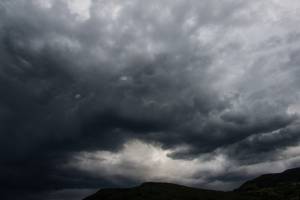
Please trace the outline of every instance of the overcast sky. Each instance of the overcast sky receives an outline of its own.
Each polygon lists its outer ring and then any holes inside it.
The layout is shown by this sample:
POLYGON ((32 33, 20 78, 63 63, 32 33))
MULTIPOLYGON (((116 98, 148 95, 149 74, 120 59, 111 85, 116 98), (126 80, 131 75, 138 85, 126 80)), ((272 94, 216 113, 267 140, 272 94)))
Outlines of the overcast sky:
POLYGON ((163 181, 198 187, 226 190, 233 189, 244 181, 264 173, 277 172, 300 165, 300 2, 296 0, 150 0, 0 0, 0 191, 5 200, 39 200, 78 200, 102 187, 130 187, 146 181, 163 181))

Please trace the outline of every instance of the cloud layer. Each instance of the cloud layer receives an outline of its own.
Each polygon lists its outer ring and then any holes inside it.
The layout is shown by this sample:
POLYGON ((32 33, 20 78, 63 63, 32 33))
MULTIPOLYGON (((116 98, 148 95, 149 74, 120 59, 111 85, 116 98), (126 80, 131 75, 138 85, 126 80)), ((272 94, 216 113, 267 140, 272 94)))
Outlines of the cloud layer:
POLYGON ((297 165, 297 146, 299 142, 299 116, 300 112, 299 93, 300 74, 299 59, 300 46, 299 13, 300 3, 290 0, 283 2, 275 0, 245 2, 229 0, 186 1, 174 0, 143 2, 135 0, 90 1, 70 0, 66 1, 56 0, 1 0, 0 5, 0 121, 0 184, 4 191, 29 191, 77 188, 91 188, 115 185, 117 178, 124 185, 155 179, 180 182, 188 184, 224 188, 233 187, 245 179, 263 172, 268 172, 268 165, 275 163, 278 170, 297 165), (201 167, 220 160, 215 164, 220 171, 208 170, 210 177, 202 177, 201 167), (151 167, 159 161, 144 159, 141 152, 147 157, 162 158, 158 170, 151 167), (183 166, 187 171, 179 173, 178 169, 172 169, 173 165, 183 166), (64 164, 73 161, 68 170, 64 164), (132 174, 132 169, 137 169, 138 176, 132 174), (101 173, 99 169, 113 169, 101 173), (38 177, 34 182, 31 177, 38 177))

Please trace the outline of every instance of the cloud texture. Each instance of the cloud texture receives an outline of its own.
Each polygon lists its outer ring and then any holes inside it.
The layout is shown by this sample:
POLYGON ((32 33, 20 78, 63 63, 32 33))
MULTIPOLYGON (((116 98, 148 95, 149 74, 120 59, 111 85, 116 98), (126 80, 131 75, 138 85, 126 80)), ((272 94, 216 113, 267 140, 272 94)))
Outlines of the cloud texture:
POLYGON ((9 195, 45 191, 104 187, 118 185, 129 185, 148 180, 171 181, 205 187, 232 188, 244 180, 259 174, 297 166, 299 153, 300 75, 300 39, 299 16, 300 4, 294 0, 281 1, 275 0, 258 1, 226 0, 184 0, 145 1, 129 0, 84 0, 0 0, 0 187, 10 200, 14 198, 9 195), (176 169, 171 169, 175 165, 182 166, 183 174, 176 169), (162 161, 148 160, 149 156, 162 161), (210 165, 216 166, 217 171, 211 169, 210 165), (153 163, 160 168, 153 169, 153 163), (203 177, 204 172, 209 176, 203 177))

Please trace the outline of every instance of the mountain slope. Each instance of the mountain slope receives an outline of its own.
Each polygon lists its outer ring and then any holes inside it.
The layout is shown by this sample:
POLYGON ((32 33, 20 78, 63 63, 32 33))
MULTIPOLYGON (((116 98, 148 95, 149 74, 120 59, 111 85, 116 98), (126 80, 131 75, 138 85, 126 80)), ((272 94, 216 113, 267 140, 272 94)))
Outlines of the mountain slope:
POLYGON ((247 200, 252 200, 253 198, 242 197, 238 194, 231 192, 225 192, 209 190, 199 189, 167 183, 144 183, 141 185, 133 188, 121 189, 103 189, 99 191, 93 195, 84 199, 85 200, 130 200, 188 200, 216 200, 220 199, 225 200, 240 200, 238 199, 247 200))
POLYGON ((300 168, 294 168, 281 173, 271 174, 267 174, 246 182, 237 189, 233 191, 229 192, 199 189, 167 183, 144 183, 139 186, 131 188, 115 189, 101 189, 96 193, 84 199, 85 200, 188 200, 260 200, 300 200, 300 168))
POLYGON ((268 174, 260 176, 252 180, 248 181, 243 184, 237 189, 234 191, 237 193, 241 193, 258 198, 266 199, 279 200, 283 199, 284 200, 296 200, 300 199, 300 168, 290 169, 285 171, 281 173, 268 174))
POLYGON ((258 188, 262 189, 263 188, 280 187, 291 184, 294 185, 300 184, 300 168, 293 168, 295 169, 290 169, 285 171, 281 173, 267 174, 260 176, 252 180, 246 182, 240 186, 237 190, 238 191, 250 191, 255 190, 258 188))

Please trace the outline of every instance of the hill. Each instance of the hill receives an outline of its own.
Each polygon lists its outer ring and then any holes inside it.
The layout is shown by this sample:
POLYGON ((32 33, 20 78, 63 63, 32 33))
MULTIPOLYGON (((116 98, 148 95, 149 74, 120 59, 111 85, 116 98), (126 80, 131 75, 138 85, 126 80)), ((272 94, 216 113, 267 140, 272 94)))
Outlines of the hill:
POLYGON ((144 183, 139 186, 131 188, 102 189, 83 200, 158 200, 229 200, 300 200, 300 168, 293 169, 287 170, 281 173, 263 175, 246 182, 236 189, 232 191, 226 192, 212 190, 208 190, 189 187, 168 183, 153 183, 155 182, 144 183))
POLYGON ((283 199, 284 200, 296 200, 300 199, 300 168, 290 169, 285 171, 281 173, 267 174, 260 176, 252 180, 246 182, 239 187, 235 192, 240 193, 246 194, 251 196, 258 197, 266 199, 279 200, 283 199))

